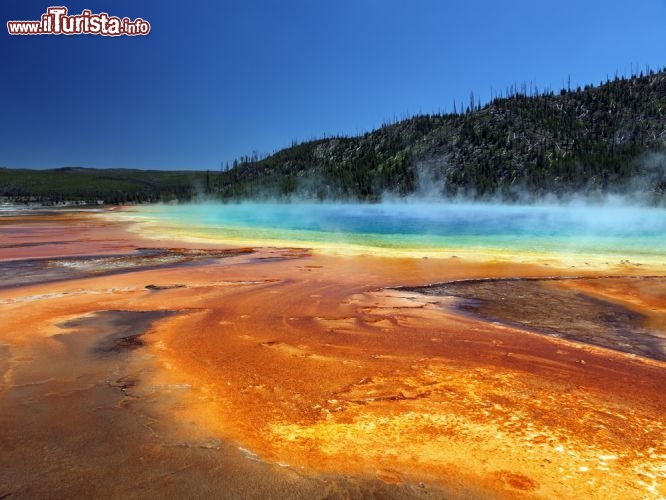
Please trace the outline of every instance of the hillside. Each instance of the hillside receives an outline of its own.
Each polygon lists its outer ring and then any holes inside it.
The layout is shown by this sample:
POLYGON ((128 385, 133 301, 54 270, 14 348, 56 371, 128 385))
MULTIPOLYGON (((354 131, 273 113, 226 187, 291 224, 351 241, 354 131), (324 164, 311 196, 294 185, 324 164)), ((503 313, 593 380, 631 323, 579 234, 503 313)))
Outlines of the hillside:
POLYGON ((513 199, 519 197, 538 198, 546 195, 565 196, 572 193, 589 194, 639 192, 651 203, 664 203, 666 199, 666 71, 628 78, 618 78, 596 87, 526 95, 526 91, 510 90, 507 97, 497 98, 483 107, 472 101, 464 113, 416 116, 356 137, 336 137, 297 144, 263 159, 246 158, 220 173, 184 171, 178 172, 117 169, 107 170, 67 168, 44 171, 0 169, 0 198, 12 201, 55 202, 65 200, 104 201, 108 203, 147 202, 162 200, 187 200, 199 194, 230 199, 273 197, 281 198, 300 197, 323 199, 376 201, 385 195, 401 196, 426 192, 431 195, 513 199))
POLYGON ((564 195, 568 193, 621 192, 630 189, 646 190, 653 199, 663 200, 666 187, 666 162, 660 154, 666 146, 666 71, 629 78, 619 78, 599 86, 530 96, 514 91, 506 98, 497 98, 484 107, 473 105, 463 114, 417 116, 379 129, 359 137, 326 139, 299 144, 259 161, 245 161, 221 176, 221 191, 224 196, 283 196, 293 194, 322 198, 375 200, 387 192, 402 195, 425 189, 441 191, 445 195, 464 195, 479 198, 494 196, 510 198, 527 193, 535 197, 547 194, 564 195))

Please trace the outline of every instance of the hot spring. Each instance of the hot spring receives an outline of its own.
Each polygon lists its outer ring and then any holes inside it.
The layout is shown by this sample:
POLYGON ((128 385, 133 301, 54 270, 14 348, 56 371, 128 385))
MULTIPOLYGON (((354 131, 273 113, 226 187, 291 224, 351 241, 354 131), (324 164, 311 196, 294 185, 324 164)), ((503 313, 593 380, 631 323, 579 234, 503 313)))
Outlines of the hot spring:
POLYGON ((138 206, 122 214, 137 223, 136 229, 146 236, 161 239, 179 238, 256 246, 282 246, 314 248, 322 251, 440 257, 456 255, 499 259, 517 255, 565 259, 607 260, 610 265, 628 261, 658 264, 666 263, 666 210, 660 208, 599 205, 515 205, 464 203, 386 203, 380 204, 268 203, 206 204, 138 206))

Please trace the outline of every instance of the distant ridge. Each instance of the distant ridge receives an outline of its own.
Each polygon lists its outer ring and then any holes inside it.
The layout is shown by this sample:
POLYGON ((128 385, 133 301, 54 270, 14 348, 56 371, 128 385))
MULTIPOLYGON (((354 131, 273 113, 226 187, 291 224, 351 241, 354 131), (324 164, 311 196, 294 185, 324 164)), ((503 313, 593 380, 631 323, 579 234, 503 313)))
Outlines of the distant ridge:
POLYGON ((205 191, 206 179, 211 175, 204 172, 190 171, 163 171, 128 169, 100 169, 77 167, 66 167, 44 170, 0 168, 0 202, 48 204, 46 205, 70 202, 120 204, 192 199, 199 193, 205 191))

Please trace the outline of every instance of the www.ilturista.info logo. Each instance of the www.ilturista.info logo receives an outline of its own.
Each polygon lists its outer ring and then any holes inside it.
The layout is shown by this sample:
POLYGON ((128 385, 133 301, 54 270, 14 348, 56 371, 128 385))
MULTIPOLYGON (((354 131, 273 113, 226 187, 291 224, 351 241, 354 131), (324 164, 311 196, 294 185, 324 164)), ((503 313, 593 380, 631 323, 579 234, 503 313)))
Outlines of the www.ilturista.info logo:
POLYGON ((137 35, 147 35, 151 29, 150 23, 140 18, 133 21, 126 17, 121 19, 115 16, 110 16, 106 13, 94 14, 89 10, 83 10, 80 15, 68 15, 68 8, 61 6, 54 6, 48 8, 39 21, 7 21, 7 27, 10 35, 34 35, 57 34, 75 35, 80 34, 93 34, 106 36, 137 35))

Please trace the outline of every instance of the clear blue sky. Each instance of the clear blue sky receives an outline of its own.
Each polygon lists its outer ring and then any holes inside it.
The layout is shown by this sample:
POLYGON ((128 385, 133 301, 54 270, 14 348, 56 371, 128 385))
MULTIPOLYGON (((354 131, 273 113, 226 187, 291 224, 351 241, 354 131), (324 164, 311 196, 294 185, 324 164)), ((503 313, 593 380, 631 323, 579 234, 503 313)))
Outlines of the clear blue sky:
POLYGON ((292 142, 326 134, 354 134, 370 130, 388 120, 422 112, 451 111, 453 100, 468 102, 470 90, 486 102, 491 90, 526 81, 558 91, 570 75, 572 84, 598 83, 617 71, 628 74, 632 65, 657 69, 666 65, 666 0, 566 0, 554 1, 516 0, 257 0, 172 2, 167 0, 127 0, 54 2, 78 14, 84 9, 133 19, 139 17, 150 21, 153 31, 146 37, 56 36, 9 36, 4 23, 9 20, 38 20, 52 3, 32 0, 1 0, 2 32, 0 36, 0 166, 43 168, 63 165, 179 169, 212 169, 243 154, 271 152, 292 142))

